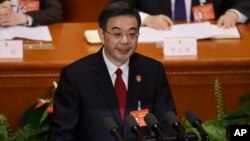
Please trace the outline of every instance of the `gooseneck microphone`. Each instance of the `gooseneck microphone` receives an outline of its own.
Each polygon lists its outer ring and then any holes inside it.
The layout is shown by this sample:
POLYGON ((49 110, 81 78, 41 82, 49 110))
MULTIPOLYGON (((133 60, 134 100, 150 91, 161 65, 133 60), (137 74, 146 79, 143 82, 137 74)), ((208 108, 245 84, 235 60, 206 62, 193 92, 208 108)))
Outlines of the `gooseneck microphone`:
POLYGON ((192 126, 193 126, 198 130, 200 135, 202 139, 202 141, 209 141, 209 137, 208 135, 202 126, 202 125, 201 121, 196 114, 196 112, 195 114, 192 110, 188 110, 185 115, 186 115, 186 117, 192 126))
POLYGON ((113 119, 113 118, 110 117, 106 117, 103 121, 104 124, 108 130, 111 135, 113 135, 116 140, 117 141, 124 141, 124 139, 123 139, 119 130, 118 126, 113 119))
POLYGON ((165 118, 169 124, 171 126, 179 133, 180 137, 181 140, 183 141, 187 141, 189 140, 185 132, 185 129, 184 128, 179 121, 176 115, 173 111, 170 111, 165 114, 165 118))
POLYGON ((129 127, 131 131, 136 137, 138 141, 145 141, 145 140, 141 133, 139 129, 139 126, 136 120, 132 115, 129 115, 125 117, 125 121, 129 127))
POLYGON ((166 137, 162 130, 161 130, 159 126, 159 122, 156 118, 152 113, 148 113, 144 118, 145 121, 147 125, 150 129, 151 130, 157 135, 157 139, 160 141, 165 141, 166 139, 166 137))

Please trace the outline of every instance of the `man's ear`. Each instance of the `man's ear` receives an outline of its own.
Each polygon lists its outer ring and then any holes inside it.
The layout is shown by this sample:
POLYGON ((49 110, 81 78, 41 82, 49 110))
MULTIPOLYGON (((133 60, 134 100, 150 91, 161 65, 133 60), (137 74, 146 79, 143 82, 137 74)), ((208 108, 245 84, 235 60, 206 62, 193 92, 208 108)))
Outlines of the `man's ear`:
POLYGON ((104 43, 104 30, 100 28, 98 30, 98 34, 102 44, 104 43))

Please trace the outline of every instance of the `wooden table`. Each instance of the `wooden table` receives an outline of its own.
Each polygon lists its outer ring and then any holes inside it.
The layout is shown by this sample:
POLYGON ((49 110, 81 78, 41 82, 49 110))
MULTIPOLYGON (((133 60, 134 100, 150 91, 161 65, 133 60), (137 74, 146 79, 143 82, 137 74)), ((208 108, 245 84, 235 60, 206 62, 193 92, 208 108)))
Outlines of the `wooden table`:
MULTIPOLYGON (((206 120, 216 116, 216 102, 214 94, 214 82, 217 77, 222 84, 222 88, 226 110, 229 111, 239 107, 238 98, 247 92, 250 92, 250 24, 238 26, 243 39, 223 40, 203 40, 198 42, 198 55, 195 57, 164 57, 162 48, 157 47, 155 43, 139 44, 137 52, 146 55, 162 62, 165 66, 168 77, 176 104, 177 110, 181 118, 188 108, 194 109, 198 114, 202 120, 206 120)), ((54 49, 24 49, 24 60, 0 60, 0 113, 5 113, 13 129, 17 129, 18 121, 23 113, 35 102, 37 98, 43 98, 47 93, 49 87, 53 81, 58 79, 61 69, 65 66, 82 57, 95 52, 99 50, 100 45, 95 45, 87 44, 83 36, 83 31, 87 29, 97 29, 97 23, 63 23, 49 26, 53 39, 54 49)))

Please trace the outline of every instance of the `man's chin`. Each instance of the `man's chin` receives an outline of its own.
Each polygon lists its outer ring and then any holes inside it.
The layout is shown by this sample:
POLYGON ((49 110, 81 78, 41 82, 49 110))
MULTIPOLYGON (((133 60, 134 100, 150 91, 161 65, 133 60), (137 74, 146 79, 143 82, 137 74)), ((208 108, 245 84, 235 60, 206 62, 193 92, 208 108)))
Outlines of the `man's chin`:
POLYGON ((119 60, 119 61, 124 63, 129 59, 129 55, 120 55, 119 60))

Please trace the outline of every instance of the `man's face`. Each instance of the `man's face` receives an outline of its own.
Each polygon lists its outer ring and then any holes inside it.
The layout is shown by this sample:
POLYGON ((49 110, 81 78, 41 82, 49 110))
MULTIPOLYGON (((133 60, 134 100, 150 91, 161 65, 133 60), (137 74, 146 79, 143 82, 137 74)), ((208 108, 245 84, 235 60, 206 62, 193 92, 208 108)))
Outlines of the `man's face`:
POLYGON ((113 17, 108 20, 106 30, 99 29, 99 35, 102 42, 104 46, 104 50, 105 54, 110 61, 118 67, 125 63, 134 52, 137 47, 138 36, 139 34, 138 24, 136 18, 132 16, 115 16, 117 17, 113 17))

